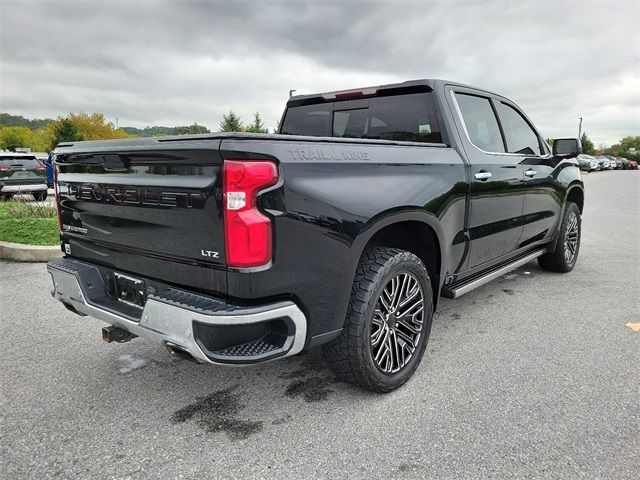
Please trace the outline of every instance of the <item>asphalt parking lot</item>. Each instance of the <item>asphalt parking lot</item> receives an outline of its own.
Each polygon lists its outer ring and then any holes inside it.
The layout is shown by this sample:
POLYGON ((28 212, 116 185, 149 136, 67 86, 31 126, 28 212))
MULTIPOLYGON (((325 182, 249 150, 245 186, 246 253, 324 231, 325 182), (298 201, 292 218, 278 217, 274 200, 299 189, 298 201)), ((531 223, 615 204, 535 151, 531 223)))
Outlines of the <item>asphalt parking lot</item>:
POLYGON ((102 344, 99 321, 72 315, 50 297, 50 279, 43 264, 0 263, 0 309, 2 334, 0 478, 488 478, 640 478, 640 334, 625 326, 626 322, 640 322, 640 197, 640 173, 627 170, 585 174, 586 200, 580 256, 576 270, 565 275, 542 272, 535 261, 455 301, 442 300, 426 356, 411 382, 389 395, 373 395, 335 381, 318 351, 252 368, 223 368, 197 365, 171 357, 165 349, 138 339, 125 344, 102 344))

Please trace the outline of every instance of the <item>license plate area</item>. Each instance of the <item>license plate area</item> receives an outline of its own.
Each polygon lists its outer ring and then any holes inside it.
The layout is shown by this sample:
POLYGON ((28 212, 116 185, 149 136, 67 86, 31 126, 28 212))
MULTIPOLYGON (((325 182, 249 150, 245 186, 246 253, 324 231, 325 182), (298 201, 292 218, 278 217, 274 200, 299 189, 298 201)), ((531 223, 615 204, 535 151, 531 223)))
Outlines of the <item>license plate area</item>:
POLYGON ((143 310, 146 300, 146 289, 144 281, 130 276, 118 273, 114 273, 115 283, 115 291, 117 300, 122 303, 143 310))

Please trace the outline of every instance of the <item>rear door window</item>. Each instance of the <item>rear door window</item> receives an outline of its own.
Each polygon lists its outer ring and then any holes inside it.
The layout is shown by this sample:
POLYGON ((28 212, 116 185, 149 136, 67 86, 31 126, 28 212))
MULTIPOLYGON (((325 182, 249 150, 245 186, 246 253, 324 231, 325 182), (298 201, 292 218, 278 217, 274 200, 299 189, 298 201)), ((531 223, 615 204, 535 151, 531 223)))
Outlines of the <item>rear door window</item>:
POLYGON ((468 94, 456 93, 455 97, 460 110, 468 137, 472 144, 485 152, 496 153, 504 153, 505 149, 496 116, 490 102, 489 98, 468 94))
POLYGON ((508 152, 512 153, 530 155, 538 155, 543 154, 538 136, 529 124, 519 112, 511 106, 502 102, 496 102, 496 106, 505 136, 508 152))

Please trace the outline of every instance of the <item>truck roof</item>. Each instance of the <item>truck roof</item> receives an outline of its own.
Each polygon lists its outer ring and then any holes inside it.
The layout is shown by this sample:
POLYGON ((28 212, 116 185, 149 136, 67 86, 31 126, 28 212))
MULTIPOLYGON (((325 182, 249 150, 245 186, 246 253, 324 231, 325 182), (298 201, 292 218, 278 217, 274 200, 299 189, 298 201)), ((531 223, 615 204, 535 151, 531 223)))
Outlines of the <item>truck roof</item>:
POLYGON ((489 93, 493 93, 477 87, 457 82, 440 79, 418 79, 414 80, 410 80, 398 83, 363 87, 345 90, 292 96, 287 103, 287 107, 300 105, 306 103, 310 100, 331 101, 338 98, 353 95, 355 99, 359 96, 363 96, 375 95, 379 92, 387 91, 420 89, 422 87, 431 90, 444 85, 453 85, 462 87, 471 88, 489 93))

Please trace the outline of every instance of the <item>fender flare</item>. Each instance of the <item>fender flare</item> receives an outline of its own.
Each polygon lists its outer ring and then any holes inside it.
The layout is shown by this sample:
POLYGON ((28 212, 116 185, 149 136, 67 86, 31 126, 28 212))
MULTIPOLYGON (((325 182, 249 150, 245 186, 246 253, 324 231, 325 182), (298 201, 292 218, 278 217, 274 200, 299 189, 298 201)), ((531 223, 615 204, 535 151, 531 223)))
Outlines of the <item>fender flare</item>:
POLYGON ((561 213, 558 224, 558 228, 554 236, 554 238, 547 249, 548 252, 552 252, 556 249, 560 231, 560 227, 562 224, 563 219, 567 201, 570 192, 575 189, 579 189, 582 193, 584 200, 584 185, 582 181, 576 179, 571 182, 568 187, 567 187, 562 205, 561 213))
POLYGON ((439 280, 438 290, 440 289, 444 280, 444 270, 446 254, 444 241, 443 243, 444 235, 441 225, 435 216, 417 207, 411 207, 384 211, 378 214, 373 217, 364 225, 355 238, 350 249, 355 253, 352 255, 353 261, 350 270, 354 276, 359 261, 366 246, 373 237, 383 229, 391 225, 402 222, 410 221, 422 223, 433 231, 434 235, 439 247, 440 263, 440 271, 437 272, 439 280))
POLYGON ((566 190, 565 196, 563 204, 563 212, 566 205, 567 199, 568 198, 571 191, 575 189, 579 189, 581 191, 584 201, 584 183, 580 180, 576 180, 578 179, 572 181, 569 185, 566 190))

